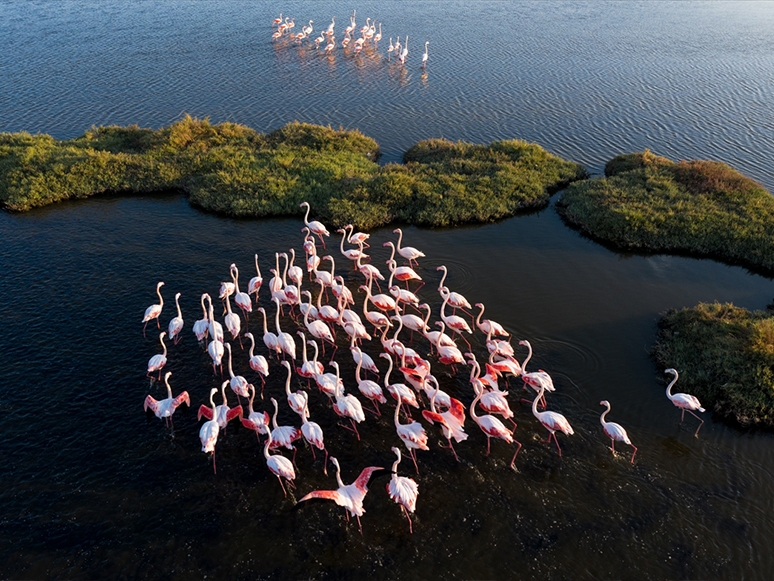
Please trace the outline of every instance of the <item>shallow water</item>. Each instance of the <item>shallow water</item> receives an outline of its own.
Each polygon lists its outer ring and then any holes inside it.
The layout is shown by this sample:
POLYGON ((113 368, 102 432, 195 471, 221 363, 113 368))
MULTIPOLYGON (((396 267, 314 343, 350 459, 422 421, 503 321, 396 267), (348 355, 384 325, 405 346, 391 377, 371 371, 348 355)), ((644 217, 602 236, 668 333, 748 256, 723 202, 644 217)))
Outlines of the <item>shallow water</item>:
MULTIPOLYGON (((513 472, 507 468, 514 449, 497 440, 485 459, 485 437, 468 418, 469 440, 456 446, 461 462, 442 449, 439 428, 426 424, 431 450, 418 453, 419 476, 405 457, 399 471, 418 480, 420 491, 412 536, 399 509, 383 492, 390 475, 373 478, 361 534, 333 503, 293 504, 308 491, 336 486, 303 446, 298 453, 297 489, 285 500, 252 433, 233 423, 218 441, 216 476, 199 443, 196 410, 220 381, 191 332, 202 292, 215 293, 234 261, 245 286, 257 252, 267 280, 275 251, 301 250, 300 219, 235 221, 196 212, 179 194, 72 201, 21 215, 0 214, 3 382, 0 397, 3 466, 0 570, 5 578, 362 578, 368 575, 393 578, 763 578, 772 567, 772 436, 735 430, 715 422, 709 412, 697 439, 693 417, 680 426, 678 413, 664 397, 665 380, 648 357, 659 312, 717 299, 757 310, 771 301, 771 280, 707 260, 616 254, 564 227, 553 208, 493 224, 445 230, 405 229, 405 242, 426 252, 419 273, 429 282, 420 292, 438 318, 437 265, 448 265, 450 288, 487 307, 486 314, 535 347, 531 368, 550 370, 558 389, 548 402, 571 421, 576 435, 561 437, 562 459, 524 403, 519 382, 511 382, 518 440, 524 444, 513 472), (173 391, 189 390, 193 406, 177 409, 172 430, 140 407, 146 394, 164 395, 144 377, 147 359, 159 351, 156 327, 138 323, 158 280, 165 280, 163 325, 172 317, 174 292, 181 292, 185 339, 168 350, 173 391), (609 418, 624 425, 640 451, 632 467, 627 446, 613 458, 598 422, 602 398, 613 404, 609 418)), ((385 32, 415 39, 406 69, 373 58, 324 57, 294 46, 271 46, 268 22, 281 11, 326 27, 329 16, 312 3, 185 2, 106 4, 0 2, 0 46, 9 58, 0 59, 0 131, 43 131, 61 138, 78 135, 91 124, 121 123, 162 126, 185 112, 269 130, 293 119, 359 128, 379 141, 389 162, 418 139, 439 135, 483 142, 506 137, 523 137, 598 171, 613 154, 647 147, 674 158, 704 157, 726 161, 771 188, 771 67, 770 12, 756 3, 658 3, 658 20, 647 3, 496 3, 365 4, 357 6, 359 25, 371 14, 385 19, 385 32), (423 38, 432 40, 426 79, 418 67, 423 38)), ((309 391, 312 416, 325 430, 327 447, 340 461, 346 483, 367 465, 391 466, 396 438, 389 403, 382 418, 361 423, 361 441, 342 428, 317 390, 309 391)), ((279 422, 299 424, 284 402, 284 370, 274 363, 262 408, 270 411, 269 394, 280 400, 279 422)), ((473 398, 465 376, 433 363, 444 389, 468 405, 473 398)), ((392 227, 372 232, 373 264, 383 266, 392 227)), ((353 369, 342 338, 338 355, 348 392, 354 389, 353 369)), ((257 382, 236 342, 234 370, 257 382)), ((355 291, 359 281, 332 247, 339 271, 355 291)), ((341 25, 351 7, 336 2, 329 7, 341 25)), ((472 349, 483 358, 483 338, 477 333, 472 349)), ((260 335, 260 317, 252 316, 249 328, 260 335)), ((274 317, 264 286, 261 302, 274 317)))

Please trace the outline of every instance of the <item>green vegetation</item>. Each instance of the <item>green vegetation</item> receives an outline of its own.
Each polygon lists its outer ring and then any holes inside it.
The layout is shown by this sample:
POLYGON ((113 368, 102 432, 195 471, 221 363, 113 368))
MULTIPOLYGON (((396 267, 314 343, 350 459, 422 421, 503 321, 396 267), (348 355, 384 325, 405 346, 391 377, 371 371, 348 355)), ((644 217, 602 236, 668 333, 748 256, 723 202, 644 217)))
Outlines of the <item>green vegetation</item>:
POLYGON ((662 252, 682 252, 719 259, 727 263, 743 265, 758 271, 774 272, 774 197, 760 185, 722 163, 709 161, 683 161, 676 163, 647 151, 619 156, 608 162, 605 170, 606 178, 571 184, 558 202, 559 211, 566 221, 591 237, 618 248, 662 252))
POLYGON ((0 203, 8 210, 23 211, 65 199, 80 198, 106 192, 149 192, 173 189, 183 190, 193 205, 225 215, 243 217, 298 214, 300 201, 309 201, 316 216, 337 226, 350 222, 367 229, 394 221, 436 226, 489 221, 510 216, 522 209, 544 206, 552 192, 586 175, 582 167, 552 155, 536 145, 514 140, 483 146, 437 140, 421 142, 406 152, 404 164, 377 165, 378 143, 356 131, 345 131, 294 122, 265 136, 233 122, 215 125, 188 117, 158 131, 136 127, 98 127, 75 139, 58 142, 48 135, 0 134, 0 203))
POLYGON ((774 427, 774 312, 753 312, 727 304, 699 304, 693 308, 666 312, 659 324, 658 341, 654 349, 654 357, 663 367, 675 367, 681 376, 673 391, 690 393, 698 397, 706 409, 713 410, 726 419, 743 426, 774 427))

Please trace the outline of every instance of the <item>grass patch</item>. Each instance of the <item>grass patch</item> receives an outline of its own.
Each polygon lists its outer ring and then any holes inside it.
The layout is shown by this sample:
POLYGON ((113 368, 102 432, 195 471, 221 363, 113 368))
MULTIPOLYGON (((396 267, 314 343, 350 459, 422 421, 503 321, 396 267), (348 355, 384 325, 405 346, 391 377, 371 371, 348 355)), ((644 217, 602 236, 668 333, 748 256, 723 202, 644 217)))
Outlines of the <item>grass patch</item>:
POLYGON ((739 425, 774 428, 774 311, 750 311, 728 304, 701 304, 692 308, 668 311, 660 318, 658 337, 653 353, 658 363, 665 367, 675 367, 680 373, 680 379, 673 391, 690 393, 699 398, 705 408, 713 410, 723 418, 739 425))
POLYGON ((774 272, 774 197, 761 185, 722 163, 710 161, 683 161, 676 163, 647 151, 619 156, 607 163, 604 179, 588 180, 570 185, 556 205, 565 220, 591 237, 617 248, 661 252, 680 252, 709 257, 768 273, 774 272))
POLYGON ((0 134, 0 202, 6 210, 24 211, 66 199, 86 197, 105 192, 151 192, 172 189, 183 189, 192 204, 206 210, 234 217, 256 217, 299 214, 301 201, 309 201, 317 217, 339 226, 350 222, 366 230, 394 221, 433 226, 498 220, 524 209, 544 206, 552 192, 586 175, 582 167, 552 155, 536 145, 520 141, 501 141, 485 146, 436 140, 422 141, 405 153, 405 164, 378 165, 379 144, 357 131, 346 131, 295 122, 266 135, 234 123, 215 124, 187 117, 160 131, 133 127, 95 127, 74 140, 58 141, 47 135, 0 134))

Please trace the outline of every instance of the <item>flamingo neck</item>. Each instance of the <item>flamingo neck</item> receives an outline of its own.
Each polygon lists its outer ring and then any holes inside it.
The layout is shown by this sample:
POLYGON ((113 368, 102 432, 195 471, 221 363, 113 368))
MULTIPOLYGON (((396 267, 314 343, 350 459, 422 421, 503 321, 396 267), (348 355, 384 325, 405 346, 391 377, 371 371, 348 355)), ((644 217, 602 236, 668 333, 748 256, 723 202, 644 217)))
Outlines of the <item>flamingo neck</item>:
POLYGON ((167 354, 167 350, 166 346, 164 342, 164 334, 163 332, 160 336, 160 341, 162 345, 163 350, 163 354, 166 358, 167 354))
POLYGON ((279 315, 280 307, 279 300, 275 298, 274 301, 277 307, 277 309, 275 315, 275 324, 277 331, 278 336, 281 332, 280 330, 279 315))
POLYGON ((528 352, 528 354, 524 361, 521 365, 522 371, 523 373, 527 373, 526 368, 527 364, 530 360, 532 356, 533 352, 532 350, 531 343, 527 342, 528 352))
POLYGON ((302 203, 305 205, 306 205, 307 210, 304 218, 304 221, 307 226, 309 225, 308 219, 310 211, 310 205, 306 202, 302 203))
POLYGON ((389 356, 385 358, 388 359, 388 370, 385 375, 384 381, 384 385, 386 389, 389 385, 389 377, 393 368, 393 363, 392 358, 393 357, 389 356))
POLYGON ((274 411, 275 409, 272 419, 272 421, 274 429, 278 428, 277 418, 278 414, 278 405, 275 399, 271 398, 274 406, 274 411))
POLYGON ((402 402, 402 399, 399 393, 398 395, 398 401, 394 414, 394 421, 396 428, 400 428, 402 425, 400 422, 399 417, 399 413, 402 402))
POLYGON ((249 351, 249 355, 251 359, 254 357, 254 350, 255 344, 254 337, 250 333, 249 336, 251 342, 251 346, 249 351))
POLYGON ((672 400, 674 396, 672 395, 671 390, 673 386, 677 381, 678 380, 678 376, 676 373, 673 379, 668 385, 666 389, 666 394, 669 399, 672 400))
POLYGON ((260 311, 263 315, 263 323, 264 335, 268 334, 267 319, 267 317, 264 309, 262 308, 261 307, 260 311))
POLYGON ((480 311, 476 319, 476 325, 480 327, 481 322, 481 318, 483 315, 485 308, 485 306, 481 302, 480 311))
POLYGON ((344 484, 340 476, 340 467, 338 463, 339 462, 334 463, 334 464, 336 468, 336 475, 337 483, 339 488, 344 488, 344 484))
POLYGON ((532 403, 532 409, 533 415, 537 418, 539 418, 539 413, 537 409, 538 402, 542 397, 544 393, 545 389, 544 387, 541 387, 537 395, 534 399, 532 403))
POLYGON ((256 254, 254 255, 255 265, 258 277, 262 277, 259 266, 258 261, 258 255, 256 254))
POLYGON ((291 395, 290 388, 291 377, 292 373, 290 365, 287 366, 288 372, 285 387, 286 394, 289 396, 291 395))
POLYGON ((475 409, 476 405, 481 398, 483 394, 483 390, 477 392, 477 394, 470 406, 470 414, 472 419, 478 424, 481 417, 476 414, 475 409))
POLYGON ((362 365, 362 353, 359 349, 358 352, 360 356, 357 363, 356 368, 356 379, 359 385, 362 382, 360 373, 362 365))
POLYGON ((402 458, 401 455, 400 451, 396 447, 395 451, 397 458, 395 462, 393 463, 391 471, 393 473, 397 473, 397 468, 400 463, 402 458))
POLYGON ((160 303, 159 303, 163 308, 163 298, 160 292, 160 289, 162 285, 157 285, 157 294, 159 298, 160 303))
POLYGON ((167 390, 169 400, 170 399, 172 399, 172 391, 170 386, 168 382, 168 376, 169 374, 168 373, 165 377, 165 383, 167 390))
POLYGON ((402 229, 398 229, 399 238, 397 244, 397 250, 399 251, 401 250, 402 236, 403 234, 402 229))
POLYGON ((230 377, 234 377, 232 366, 232 354, 231 350, 230 343, 226 343, 226 346, 228 350, 229 358, 228 368, 230 377))
POLYGON ((606 410, 601 414, 600 421, 603 426, 607 423, 605 420, 606 416, 609 412, 611 410, 611 406, 608 401, 606 405, 606 410))
POLYGON ((203 318, 207 320, 208 316, 207 310, 204 303, 205 297, 206 295, 203 294, 200 300, 201 305, 203 310, 203 318))

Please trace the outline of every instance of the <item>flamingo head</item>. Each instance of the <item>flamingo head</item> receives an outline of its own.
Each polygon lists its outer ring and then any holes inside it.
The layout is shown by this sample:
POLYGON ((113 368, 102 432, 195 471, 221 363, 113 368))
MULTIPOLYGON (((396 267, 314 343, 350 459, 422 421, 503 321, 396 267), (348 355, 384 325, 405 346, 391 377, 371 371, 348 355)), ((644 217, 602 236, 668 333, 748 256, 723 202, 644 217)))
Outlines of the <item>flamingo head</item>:
POLYGON ((290 370, 290 363, 288 361, 284 360, 280 363, 289 370, 290 370))
POLYGON ((391 356, 387 353, 383 353, 379 354, 379 356, 384 358, 389 359, 390 357, 391 356))
POLYGON ((393 233, 401 233, 401 229, 399 228, 397 228, 393 230, 393 233))
POLYGON ((518 344, 524 346, 529 347, 530 345, 529 341, 525 340, 520 340, 518 344))
MULTIPOLYGON (((301 203, 300 202, 299 207, 309 206, 309 203, 305 201, 301 203)), ((303 229, 302 230, 303 232, 303 229)))
POLYGON ((602 400, 604 401, 600 401, 600 405, 603 406, 610 406, 609 402, 606 400, 602 400))
POLYGON ((252 339, 253 339, 253 337, 252 333, 248 332, 246 332, 244 336, 247 338, 252 339))
POLYGON ((179 291, 177 294, 176 292, 175 298, 176 300, 180 298, 181 294, 179 291))
POLYGON ((166 284, 162 281, 159 281, 157 284, 157 289, 160 288, 160 287, 165 285, 166 284))
POLYGON ((447 270, 446 266, 442 265, 436 268, 437 271, 440 270, 446 271, 447 270))
POLYGON ((666 370, 665 368, 665 373, 668 373, 673 375, 677 375, 677 371, 673 368, 667 368, 666 370))
POLYGON ((384 242, 383 245, 384 247, 389 246, 393 247, 394 246, 392 242, 390 241, 386 241, 388 242, 384 242))

